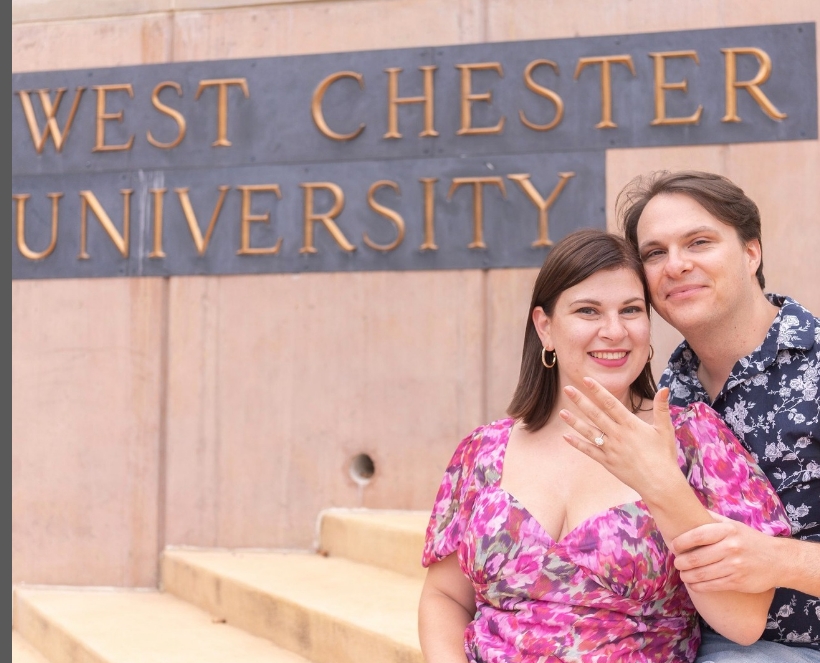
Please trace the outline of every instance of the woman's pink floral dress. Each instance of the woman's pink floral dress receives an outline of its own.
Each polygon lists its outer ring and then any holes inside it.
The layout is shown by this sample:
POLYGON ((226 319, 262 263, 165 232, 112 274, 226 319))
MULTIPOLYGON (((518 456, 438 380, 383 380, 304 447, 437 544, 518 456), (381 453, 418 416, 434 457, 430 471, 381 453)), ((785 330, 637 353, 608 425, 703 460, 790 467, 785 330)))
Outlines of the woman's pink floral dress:
MULTIPOLYGON (((460 567, 475 587, 477 610, 465 633, 465 650, 470 663, 665 663, 694 661, 700 638, 697 614, 673 564, 673 559, 642 500, 617 506, 586 519, 559 541, 554 541, 516 499, 499 486, 507 443, 514 421, 507 418, 479 428, 461 442, 447 467, 429 522, 422 562, 425 567, 457 551, 460 567)), ((702 402, 684 408, 671 408, 677 435, 679 464, 705 507, 772 535, 789 535, 789 523, 782 504, 763 473, 716 414, 702 402)))

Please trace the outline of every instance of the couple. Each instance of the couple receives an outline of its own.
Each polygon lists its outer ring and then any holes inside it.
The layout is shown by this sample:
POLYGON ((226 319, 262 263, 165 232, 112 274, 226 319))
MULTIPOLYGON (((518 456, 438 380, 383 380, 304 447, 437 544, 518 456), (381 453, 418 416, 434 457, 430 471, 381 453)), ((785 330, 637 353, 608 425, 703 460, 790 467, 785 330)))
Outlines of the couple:
POLYGON ((760 218, 756 206, 736 185, 718 175, 688 171, 635 180, 620 196, 626 240, 598 231, 577 231, 558 243, 549 254, 534 284, 519 382, 506 418, 478 428, 460 443, 446 470, 428 526, 423 561, 428 570, 419 606, 419 636, 427 663, 693 662, 706 663, 820 661, 820 321, 790 298, 763 294, 760 218), (656 311, 686 337, 671 358, 656 394, 650 368, 649 301, 656 311))

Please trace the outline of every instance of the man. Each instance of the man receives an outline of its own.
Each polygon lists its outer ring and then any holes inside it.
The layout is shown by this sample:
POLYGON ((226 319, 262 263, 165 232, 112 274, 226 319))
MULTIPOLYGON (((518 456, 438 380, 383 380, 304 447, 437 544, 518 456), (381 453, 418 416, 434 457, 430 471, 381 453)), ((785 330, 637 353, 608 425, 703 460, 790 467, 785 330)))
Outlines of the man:
POLYGON ((756 204, 727 178, 706 172, 660 172, 634 181, 620 193, 618 206, 626 236, 643 260, 654 310, 683 335, 685 340, 674 352, 659 384, 670 388, 670 403, 684 406, 694 401, 705 401, 720 414, 761 467, 781 497, 792 524, 792 538, 772 538, 728 519, 691 530, 671 542, 682 578, 693 591, 731 590, 755 593, 777 588, 762 639, 748 647, 740 646, 705 628, 698 663, 820 661, 820 370, 820 320, 789 297, 764 293, 760 217, 756 204))

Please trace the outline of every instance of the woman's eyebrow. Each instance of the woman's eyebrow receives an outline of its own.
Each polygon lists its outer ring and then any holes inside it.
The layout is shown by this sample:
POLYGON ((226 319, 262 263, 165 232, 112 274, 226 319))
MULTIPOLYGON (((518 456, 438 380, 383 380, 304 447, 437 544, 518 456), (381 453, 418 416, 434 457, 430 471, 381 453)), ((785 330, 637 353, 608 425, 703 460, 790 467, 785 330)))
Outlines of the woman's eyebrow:
MULTIPOLYGON (((579 304, 590 304, 598 306, 602 306, 602 302, 598 300, 587 298, 581 298, 573 301, 569 304, 572 306, 579 304)), ((641 296, 634 296, 623 301, 622 304, 628 304, 637 301, 644 302, 644 298, 641 296)))

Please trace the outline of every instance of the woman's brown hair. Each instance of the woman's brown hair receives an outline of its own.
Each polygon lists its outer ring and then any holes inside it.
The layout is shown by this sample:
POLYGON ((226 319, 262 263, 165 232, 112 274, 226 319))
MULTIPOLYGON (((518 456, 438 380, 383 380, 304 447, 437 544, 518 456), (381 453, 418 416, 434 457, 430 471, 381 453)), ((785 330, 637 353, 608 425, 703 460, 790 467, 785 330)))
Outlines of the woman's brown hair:
MULTIPOLYGON (((649 315, 649 293, 641 262, 628 243, 620 237, 600 230, 585 229, 573 232, 557 243, 547 256, 535 281, 526 324, 519 381, 507 411, 510 416, 523 421, 526 429, 534 431, 544 426, 551 415, 558 395, 560 356, 554 368, 545 368, 541 360, 542 346, 531 315, 536 307, 541 307, 548 316, 553 316, 556 301, 564 291, 580 283, 599 271, 622 269, 629 269, 637 275, 643 287, 645 301, 649 315)), ((633 400, 652 399, 656 390, 649 362, 630 386, 633 400)))

